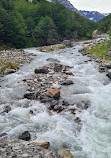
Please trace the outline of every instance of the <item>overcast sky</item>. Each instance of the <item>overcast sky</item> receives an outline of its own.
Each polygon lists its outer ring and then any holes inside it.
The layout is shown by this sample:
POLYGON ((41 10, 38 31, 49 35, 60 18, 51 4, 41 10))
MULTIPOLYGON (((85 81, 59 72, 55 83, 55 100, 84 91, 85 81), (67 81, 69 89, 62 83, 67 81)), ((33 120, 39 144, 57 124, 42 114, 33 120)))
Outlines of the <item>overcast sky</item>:
POLYGON ((98 11, 102 13, 111 13, 111 0, 70 0, 70 1, 74 6, 75 7, 79 10, 83 10, 94 11, 98 11))

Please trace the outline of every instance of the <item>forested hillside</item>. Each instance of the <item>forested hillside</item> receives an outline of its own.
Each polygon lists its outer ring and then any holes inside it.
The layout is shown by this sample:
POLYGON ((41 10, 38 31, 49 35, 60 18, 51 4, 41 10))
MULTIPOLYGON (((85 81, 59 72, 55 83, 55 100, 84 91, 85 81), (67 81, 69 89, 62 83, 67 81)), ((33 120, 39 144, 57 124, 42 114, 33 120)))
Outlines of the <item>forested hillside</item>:
POLYGON ((10 46, 18 48, 34 46, 47 45, 58 43, 64 39, 72 39, 79 38, 77 39, 86 38, 91 38, 92 34, 92 31, 96 28, 96 24, 84 18, 77 13, 71 12, 61 5, 57 3, 55 4, 48 2, 44 0, 33 0, 33 3, 31 3, 26 0, 0 0, 0 45, 5 44, 9 45, 10 46))
POLYGON ((111 14, 109 15, 103 19, 98 22, 98 27, 100 31, 101 29, 101 31, 106 33, 107 32, 111 30, 111 14))

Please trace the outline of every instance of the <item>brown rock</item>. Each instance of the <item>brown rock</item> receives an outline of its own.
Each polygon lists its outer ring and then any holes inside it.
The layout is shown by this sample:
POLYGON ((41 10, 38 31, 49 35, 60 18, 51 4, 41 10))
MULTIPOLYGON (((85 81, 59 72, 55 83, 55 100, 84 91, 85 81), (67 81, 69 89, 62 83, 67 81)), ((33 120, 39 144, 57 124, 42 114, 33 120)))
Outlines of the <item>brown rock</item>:
POLYGON ((65 150, 60 150, 59 149, 58 154, 64 158, 74 158, 74 156, 69 152, 71 151, 65 150))
POLYGON ((49 142, 46 142, 42 143, 32 143, 43 148, 48 149, 50 145, 50 143, 49 142))
POLYGON ((59 98, 60 96, 60 91, 57 89, 49 89, 48 91, 47 89, 46 95, 53 98, 59 98))
POLYGON ((70 71, 66 71, 66 74, 68 75, 72 75, 74 74, 70 71))

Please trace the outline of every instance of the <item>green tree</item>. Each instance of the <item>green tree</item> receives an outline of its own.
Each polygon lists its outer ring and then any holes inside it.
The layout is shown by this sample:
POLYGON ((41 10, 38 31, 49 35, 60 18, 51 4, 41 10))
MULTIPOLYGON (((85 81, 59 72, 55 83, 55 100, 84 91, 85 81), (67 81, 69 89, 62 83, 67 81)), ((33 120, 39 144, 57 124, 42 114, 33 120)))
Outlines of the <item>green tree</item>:
POLYGON ((46 16, 47 17, 42 18, 39 22, 37 26, 34 31, 35 37, 37 41, 38 44, 41 45, 45 45, 54 44, 56 40, 57 41, 58 40, 58 36, 57 32, 56 27, 53 21, 50 17, 46 16))

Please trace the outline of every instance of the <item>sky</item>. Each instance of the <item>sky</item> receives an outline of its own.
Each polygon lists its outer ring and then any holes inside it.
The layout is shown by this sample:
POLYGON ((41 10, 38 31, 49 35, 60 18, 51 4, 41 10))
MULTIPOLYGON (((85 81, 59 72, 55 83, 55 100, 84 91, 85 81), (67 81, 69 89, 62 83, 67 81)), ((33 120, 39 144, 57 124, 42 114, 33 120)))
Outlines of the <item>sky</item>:
POLYGON ((74 6, 76 8, 79 10, 83 10, 94 11, 98 11, 102 13, 111 13, 111 0, 69 0, 74 6))

